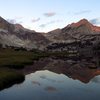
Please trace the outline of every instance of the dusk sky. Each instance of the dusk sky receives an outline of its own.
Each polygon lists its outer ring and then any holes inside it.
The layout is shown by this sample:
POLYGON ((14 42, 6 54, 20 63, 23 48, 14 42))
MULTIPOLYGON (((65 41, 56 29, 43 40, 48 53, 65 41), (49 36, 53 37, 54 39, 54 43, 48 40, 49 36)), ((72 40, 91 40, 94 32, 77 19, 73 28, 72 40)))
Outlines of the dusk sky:
POLYGON ((0 16, 4 18, 10 22, 13 23, 19 23, 23 25, 24 27, 29 28, 36 31, 46 32, 57 28, 62 28, 66 26, 68 24, 79 21, 81 19, 85 18, 92 22, 94 24, 99 26, 100 24, 100 0, 0 0, 0 16))

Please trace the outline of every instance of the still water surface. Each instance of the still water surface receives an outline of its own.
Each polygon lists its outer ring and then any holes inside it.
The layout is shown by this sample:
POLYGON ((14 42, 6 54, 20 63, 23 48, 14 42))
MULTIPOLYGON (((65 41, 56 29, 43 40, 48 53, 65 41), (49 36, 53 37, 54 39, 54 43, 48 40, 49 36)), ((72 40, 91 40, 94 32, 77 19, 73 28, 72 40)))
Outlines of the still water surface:
POLYGON ((13 86, 7 89, 0 91, 0 100, 100 100, 100 75, 96 76, 93 78, 87 83, 85 83, 81 81, 76 79, 72 79, 72 78, 67 76, 63 74, 59 74, 46 70, 40 70, 42 71, 37 71, 28 75, 26 75, 25 81, 23 83, 16 85, 13 86))

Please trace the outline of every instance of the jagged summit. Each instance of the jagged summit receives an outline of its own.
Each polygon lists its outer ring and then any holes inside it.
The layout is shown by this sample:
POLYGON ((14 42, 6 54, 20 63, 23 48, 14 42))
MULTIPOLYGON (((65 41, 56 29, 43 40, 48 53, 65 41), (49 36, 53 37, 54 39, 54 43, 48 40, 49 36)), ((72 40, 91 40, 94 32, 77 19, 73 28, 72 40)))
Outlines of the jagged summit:
POLYGON ((16 28, 17 28, 20 29, 18 28, 22 29, 25 28, 20 24, 15 24, 16 28))
POLYGON ((85 27, 89 30, 95 32, 100 32, 100 27, 96 26, 95 26, 86 19, 83 19, 75 23, 70 24, 66 27, 72 27, 76 28, 81 27, 85 27))
POLYGON ((80 22, 70 24, 70 27, 78 27, 82 25, 87 25, 92 26, 91 22, 90 24, 89 21, 87 19, 83 19, 79 21, 80 22))

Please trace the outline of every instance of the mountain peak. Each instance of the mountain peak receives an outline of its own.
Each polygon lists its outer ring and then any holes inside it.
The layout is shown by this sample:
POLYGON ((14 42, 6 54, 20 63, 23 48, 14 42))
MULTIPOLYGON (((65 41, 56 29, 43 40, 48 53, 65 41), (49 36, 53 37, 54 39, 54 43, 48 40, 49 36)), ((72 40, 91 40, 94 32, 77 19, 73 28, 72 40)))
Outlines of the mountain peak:
POLYGON ((15 24, 15 27, 18 29, 24 29, 24 27, 20 24, 15 24))
POLYGON ((90 22, 86 19, 82 19, 78 22, 84 23, 88 23, 90 22))
POLYGON ((69 26, 74 27, 78 27, 82 25, 86 25, 86 26, 90 27, 94 26, 86 19, 84 19, 80 20, 80 21, 76 23, 73 23, 69 26))
POLYGON ((93 31, 94 32, 100 32, 100 27, 92 25, 87 19, 81 19, 81 20, 75 23, 73 23, 67 26, 71 27, 75 27, 75 28, 84 26, 89 30, 93 31))

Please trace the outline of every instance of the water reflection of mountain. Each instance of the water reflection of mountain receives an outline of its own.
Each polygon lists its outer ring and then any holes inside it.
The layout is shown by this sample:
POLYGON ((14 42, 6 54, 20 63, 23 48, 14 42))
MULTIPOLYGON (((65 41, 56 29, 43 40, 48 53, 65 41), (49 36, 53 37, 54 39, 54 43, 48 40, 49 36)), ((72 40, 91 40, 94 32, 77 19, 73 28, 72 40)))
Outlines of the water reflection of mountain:
POLYGON ((80 56, 64 58, 63 59, 59 58, 50 58, 40 59, 39 61, 35 61, 33 65, 32 65, 35 70, 49 70, 54 72, 57 73, 62 74, 60 73, 64 74, 73 79, 75 79, 79 80, 84 83, 88 83, 92 78, 98 75, 100 75, 100 70, 99 65, 100 61, 99 59, 99 55, 95 54, 97 55, 83 56, 85 55, 80 56))

